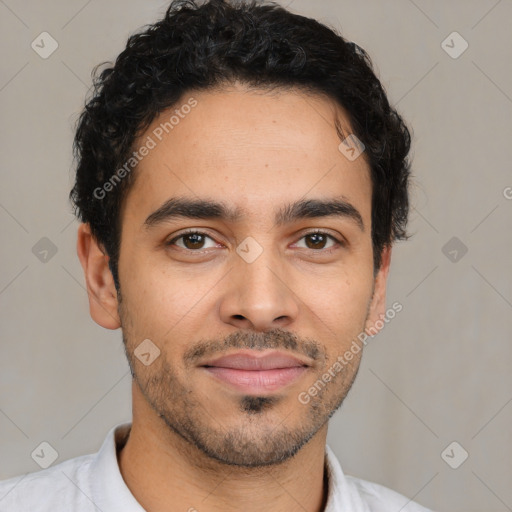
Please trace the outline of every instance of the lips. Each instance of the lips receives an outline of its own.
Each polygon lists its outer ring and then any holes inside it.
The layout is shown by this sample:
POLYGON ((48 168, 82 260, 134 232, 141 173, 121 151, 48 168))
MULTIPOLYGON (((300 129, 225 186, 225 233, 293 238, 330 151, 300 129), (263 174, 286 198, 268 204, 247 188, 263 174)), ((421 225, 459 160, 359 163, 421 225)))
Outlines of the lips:
POLYGON ((210 360, 200 365, 207 373, 217 381, 239 392, 253 394, 264 394, 273 392, 292 383, 305 374, 310 365, 308 361, 304 361, 300 358, 283 352, 273 352, 255 355, 255 351, 243 351, 210 360))
POLYGON ((239 352, 229 355, 220 357, 203 363, 201 366, 226 368, 241 370, 254 371, 269 370, 283 368, 289 368, 305 366, 309 366, 308 362, 302 360, 297 357, 281 352, 273 352, 262 355, 256 355, 253 350, 249 352, 239 352))

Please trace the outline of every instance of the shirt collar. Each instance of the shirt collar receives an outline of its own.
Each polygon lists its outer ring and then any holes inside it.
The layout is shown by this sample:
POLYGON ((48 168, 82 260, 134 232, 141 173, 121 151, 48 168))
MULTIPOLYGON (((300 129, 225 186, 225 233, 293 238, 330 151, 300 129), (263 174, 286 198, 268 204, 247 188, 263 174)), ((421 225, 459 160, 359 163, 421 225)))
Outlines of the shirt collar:
MULTIPOLYGON (((90 484, 92 493, 91 500, 100 510, 131 512, 145 512, 126 485, 120 471, 117 456, 118 451, 124 446, 129 434, 131 423, 125 423, 113 427, 108 433, 100 449, 93 460, 90 473, 91 480, 90 484)), ((341 510, 348 510, 352 512, 369 512, 367 506, 362 500, 357 490, 346 478, 336 456, 330 447, 325 445, 325 467, 328 490, 328 494, 324 512, 337 512, 341 510)))
POLYGON ((345 477, 340 464, 336 456, 330 447, 326 444, 325 451, 326 457, 325 470, 327 474, 328 484, 328 496, 324 512, 336 512, 340 511, 361 512, 370 512, 369 508, 363 501, 356 487, 345 477))
POLYGON ((131 423, 125 423, 113 427, 108 433, 99 451, 96 455, 91 465, 90 478, 90 486, 92 494, 91 499, 100 510, 112 512, 145 512, 141 505, 136 500, 124 481, 120 471, 117 456, 117 451, 125 444, 131 427, 131 423))

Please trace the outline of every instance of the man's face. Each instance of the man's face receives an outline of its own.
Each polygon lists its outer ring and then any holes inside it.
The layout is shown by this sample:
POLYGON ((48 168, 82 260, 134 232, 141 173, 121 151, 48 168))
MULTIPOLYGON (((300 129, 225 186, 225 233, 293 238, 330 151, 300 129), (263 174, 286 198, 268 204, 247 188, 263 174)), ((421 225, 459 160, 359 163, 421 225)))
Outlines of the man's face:
MULTIPOLYGON (((322 377, 372 320, 372 298, 375 286, 371 232, 371 184, 368 166, 363 156, 351 162, 338 150, 340 140, 334 127, 334 104, 321 97, 295 92, 264 94, 237 87, 229 90, 189 93, 174 109, 162 113, 140 139, 139 147, 151 137, 157 144, 138 164, 136 180, 123 205, 119 271, 122 300, 119 311, 127 352, 136 382, 136 393, 169 428, 213 458, 231 464, 254 466, 278 463, 294 454, 322 427, 343 401, 357 373, 361 351, 306 402, 298 397, 322 377), (282 371, 285 380, 272 386, 228 382, 204 365, 219 357, 241 352, 262 356, 272 349, 296 356, 308 366, 282 371), (221 203, 228 210, 238 210, 239 218, 193 218, 154 213, 172 198, 221 203), (346 202, 337 215, 321 216, 290 208, 295 202, 346 202), (147 338, 160 350, 160 355, 147 367, 133 352, 147 338), (157 130, 192 96, 198 102, 166 133, 157 130), (188 229, 200 234, 185 235, 188 229)), ((347 118, 338 110, 345 134, 352 133, 347 118)))

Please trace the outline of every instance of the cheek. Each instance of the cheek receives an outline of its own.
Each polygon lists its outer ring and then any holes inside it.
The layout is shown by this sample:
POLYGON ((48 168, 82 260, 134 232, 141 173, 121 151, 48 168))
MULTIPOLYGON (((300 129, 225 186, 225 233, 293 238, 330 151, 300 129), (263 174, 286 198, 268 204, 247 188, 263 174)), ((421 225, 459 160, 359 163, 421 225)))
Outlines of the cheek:
POLYGON ((363 331, 372 292, 372 276, 357 276, 353 274, 315 282, 317 285, 308 288, 304 295, 306 305, 313 313, 313 322, 317 323, 319 328, 325 331, 327 345, 350 344, 352 339, 363 331))
POLYGON ((133 259, 125 266, 138 270, 131 272, 125 272, 121 284, 121 289, 125 314, 130 317, 130 322, 137 336, 153 337, 160 339, 171 336, 179 330, 180 334, 186 327, 187 323, 193 322, 196 317, 204 312, 205 305, 208 301, 208 295, 217 280, 209 273, 194 277, 175 269, 166 268, 161 265, 157 265, 148 259, 139 261, 133 259))

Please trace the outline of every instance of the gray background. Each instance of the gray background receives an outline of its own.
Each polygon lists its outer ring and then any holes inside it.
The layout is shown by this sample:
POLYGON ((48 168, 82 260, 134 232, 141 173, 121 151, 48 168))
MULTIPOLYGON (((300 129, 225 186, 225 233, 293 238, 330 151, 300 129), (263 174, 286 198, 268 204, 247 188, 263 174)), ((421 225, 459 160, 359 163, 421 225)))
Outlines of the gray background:
MULTIPOLYGON (((383 484, 439 511, 512 511, 512 321, 512 198, 512 141, 512 2, 508 0, 458 0, 328 1, 294 0, 289 8, 332 25, 369 52, 389 96, 414 130, 414 174, 410 230, 415 236, 395 247, 389 289, 389 305, 399 300, 404 308, 368 345, 356 383, 340 411, 331 420, 328 441, 341 460, 345 472, 383 484), (453 470, 440 455, 454 440, 470 454, 466 462, 453 470), (455 30, 470 44, 463 54, 453 59, 440 44, 455 30)), ((77 222, 73 220, 67 197, 73 179, 71 145, 74 125, 90 83, 90 72, 96 63, 114 59, 124 47, 128 35, 162 15, 166 2, 141 0, 84 1, 0 0, 0 35, 3 51, 0 82, 1 152, 0 224, 2 231, 0 283, 0 479, 39 469, 30 454, 44 440, 58 451, 58 461, 97 450, 111 426, 131 419, 129 374, 119 331, 106 331, 90 320, 82 270, 75 252, 77 222), (42 59, 30 46, 42 31, 48 31, 60 46, 48 59, 42 59), (43 236, 51 240, 58 252, 41 253, 41 244, 33 248, 43 236)), ((460 461, 461 449, 457 446, 447 457, 453 465, 460 461)), ((453 52, 461 48, 460 42, 448 40, 453 52)))

